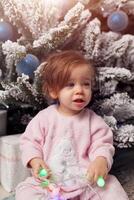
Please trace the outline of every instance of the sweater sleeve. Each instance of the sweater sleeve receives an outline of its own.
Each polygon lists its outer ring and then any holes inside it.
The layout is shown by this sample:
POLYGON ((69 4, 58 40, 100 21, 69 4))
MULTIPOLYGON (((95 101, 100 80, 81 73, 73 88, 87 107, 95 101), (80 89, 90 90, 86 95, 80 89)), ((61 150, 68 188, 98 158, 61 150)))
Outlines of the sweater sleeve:
MULTIPOLYGON (((36 157, 43 158, 43 154, 42 149, 44 143, 45 137, 45 128, 41 125, 41 116, 39 112, 29 123, 27 126, 25 131, 20 138, 20 147, 22 155, 22 161, 24 166, 27 166, 29 161, 33 158, 36 157)), ((45 117, 43 116, 42 116, 43 119, 45 117)))
POLYGON ((102 118, 96 114, 92 111, 91 112, 91 125, 90 123, 91 129, 91 143, 88 154, 89 156, 89 158, 92 162, 96 157, 101 156, 102 156, 106 158, 108 165, 108 170, 110 170, 113 162, 113 157, 115 150, 113 144, 113 134, 109 126, 104 122, 103 118, 102 118))

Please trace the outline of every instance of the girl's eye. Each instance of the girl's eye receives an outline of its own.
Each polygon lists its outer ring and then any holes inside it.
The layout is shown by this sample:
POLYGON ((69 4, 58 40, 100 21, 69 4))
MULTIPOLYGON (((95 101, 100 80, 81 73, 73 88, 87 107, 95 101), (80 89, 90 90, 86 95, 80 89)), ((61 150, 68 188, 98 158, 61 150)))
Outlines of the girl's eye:
POLYGON ((84 82, 84 86, 90 86, 90 82, 84 82))
POLYGON ((69 82, 69 84, 68 82, 66 86, 69 87, 73 87, 74 85, 74 83, 73 82, 69 82))

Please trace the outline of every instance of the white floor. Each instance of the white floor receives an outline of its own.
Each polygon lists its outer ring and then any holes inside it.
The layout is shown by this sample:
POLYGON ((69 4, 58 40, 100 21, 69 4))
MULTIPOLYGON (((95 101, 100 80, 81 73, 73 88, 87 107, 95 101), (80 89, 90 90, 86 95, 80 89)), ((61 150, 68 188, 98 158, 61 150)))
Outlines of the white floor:
POLYGON ((9 196, 11 194, 9 193, 3 189, 3 188, 0 184, 0 200, 2 200, 4 198, 9 196))

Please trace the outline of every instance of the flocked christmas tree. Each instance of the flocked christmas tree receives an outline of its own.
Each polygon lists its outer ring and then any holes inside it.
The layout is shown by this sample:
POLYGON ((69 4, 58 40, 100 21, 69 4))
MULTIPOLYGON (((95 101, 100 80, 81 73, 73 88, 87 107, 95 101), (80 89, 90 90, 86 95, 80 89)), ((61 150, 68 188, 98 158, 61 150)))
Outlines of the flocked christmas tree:
POLYGON ((27 103, 35 107, 39 110, 43 108, 46 102, 41 93, 40 83, 41 79, 41 64, 51 52, 67 49, 72 49, 79 50, 88 59, 92 59, 97 70, 97 82, 94 94, 94 99, 92 107, 96 112, 103 116, 105 120, 111 127, 114 133, 114 142, 117 147, 133 147, 134 143, 134 55, 134 0, 45 0, 0 0, 0 16, 1 20, 0 25, 0 62, 1 60, 0 71, 1 86, 0 95, 0 102, 7 105, 13 103, 27 103))

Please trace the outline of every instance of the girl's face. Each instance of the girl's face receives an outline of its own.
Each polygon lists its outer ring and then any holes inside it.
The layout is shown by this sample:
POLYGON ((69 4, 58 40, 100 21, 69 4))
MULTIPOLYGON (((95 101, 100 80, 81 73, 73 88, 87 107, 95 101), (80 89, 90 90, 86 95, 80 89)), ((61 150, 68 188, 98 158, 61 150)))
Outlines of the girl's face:
MULTIPOLYGON (((59 106, 58 108, 59 112, 64 113, 62 114, 68 115, 70 116, 78 113, 90 102, 92 93, 91 86, 91 71, 88 65, 84 64, 85 65, 79 65, 73 69, 69 80, 66 84, 58 93, 55 97, 56 98, 57 98, 59 102, 59 106)), ((50 96, 54 97, 54 93, 50 96)))

